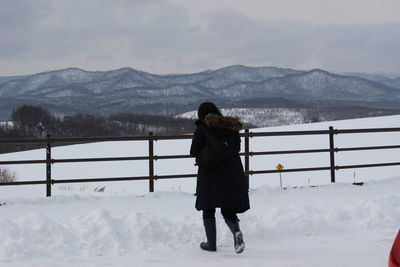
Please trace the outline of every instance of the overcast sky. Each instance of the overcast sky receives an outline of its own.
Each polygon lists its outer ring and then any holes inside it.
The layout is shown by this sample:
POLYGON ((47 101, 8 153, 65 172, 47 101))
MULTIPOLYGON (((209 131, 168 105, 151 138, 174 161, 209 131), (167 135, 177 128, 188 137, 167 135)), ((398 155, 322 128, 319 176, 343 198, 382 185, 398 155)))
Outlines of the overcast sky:
POLYGON ((76 67, 88 70, 107 70, 129 67, 158 74, 173 73, 188 73, 218 68, 234 64, 242 64, 250 66, 273 66, 300 69, 320 68, 331 71, 388 72, 400 73, 400 0, 204 0, 0 0, 0 76, 28 74, 57 69, 76 67))

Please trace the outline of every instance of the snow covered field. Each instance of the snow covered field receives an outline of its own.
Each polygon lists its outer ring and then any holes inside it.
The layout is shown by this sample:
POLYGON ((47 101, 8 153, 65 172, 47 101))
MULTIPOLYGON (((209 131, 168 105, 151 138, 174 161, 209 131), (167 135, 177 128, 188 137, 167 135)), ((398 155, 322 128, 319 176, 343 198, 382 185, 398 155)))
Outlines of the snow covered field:
MULTIPOLYGON (((389 167, 340 171, 336 173, 338 183, 330 184, 329 171, 283 174, 284 190, 279 188, 279 176, 275 174, 254 176, 250 178, 250 192, 251 210, 239 216, 246 243, 246 251, 240 255, 235 254, 232 247, 232 236, 218 214, 218 253, 202 252, 197 246, 205 238, 200 214, 194 208, 194 179, 155 181, 155 193, 147 193, 148 186, 147 182, 125 182, 59 185, 53 186, 53 197, 45 198, 45 185, 0 187, 0 203, 7 203, 0 207, 0 266, 88 266, 338 266, 386 266, 389 251, 400 224, 400 182, 399 167, 389 167), (362 186, 355 186, 351 184, 354 180, 367 182, 362 186), (105 192, 95 192, 95 188, 105 186, 105 192), (297 189, 291 186, 306 186, 297 189)), ((66 178, 136 176, 146 175, 148 171, 148 162, 134 162, 62 164, 53 165, 53 177, 57 179, 66 178)), ((135 142, 100 143, 53 148, 53 158, 117 156, 139 156, 147 154, 147 143, 135 142)), ((327 136, 252 138, 250 145, 252 151, 297 149, 328 148, 327 136)), ((383 117, 260 129, 254 131, 326 129, 331 125, 338 129, 355 128, 398 127, 400 116, 383 117)), ((272 169, 280 162, 287 168, 330 165, 328 155, 323 154, 255 157, 251 159, 251 169, 272 169)), ((398 144, 400 133, 337 135, 334 143, 337 147, 398 144)), ((396 150, 336 153, 336 163, 340 165, 375 162, 398 161, 400 152, 396 150)), ((156 161, 156 174, 192 173, 196 171, 192 159, 156 161)), ((155 144, 156 154, 188 154, 190 140, 176 141, 160 141, 155 144)), ((24 166, 6 166, 11 170, 15 170, 20 180, 44 180, 45 170, 43 165, 24 166)), ((29 159, 44 159, 44 149, 25 152, 0 155, 0 160, 29 159)))
MULTIPOLYGON (((232 108, 230 109, 221 109, 221 111, 224 115, 231 116, 239 116, 243 122, 260 127, 265 127, 285 125, 296 124, 304 123, 307 119, 305 118, 307 114, 307 109, 291 108, 232 108)), ((197 111, 191 111, 179 115, 176 117, 182 118, 197 119, 197 111)))

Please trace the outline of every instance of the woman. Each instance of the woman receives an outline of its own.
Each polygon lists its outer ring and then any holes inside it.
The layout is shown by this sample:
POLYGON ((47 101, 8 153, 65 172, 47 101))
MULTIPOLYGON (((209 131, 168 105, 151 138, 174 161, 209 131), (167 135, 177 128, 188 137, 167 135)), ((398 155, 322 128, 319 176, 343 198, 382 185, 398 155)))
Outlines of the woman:
POLYGON ((206 171, 199 165, 197 180, 195 209, 203 211, 203 221, 207 238, 207 242, 203 242, 199 245, 203 250, 212 251, 216 251, 216 233, 215 208, 220 207, 223 218, 234 236, 234 246, 236 254, 244 251, 244 244, 242 232, 240 231, 237 213, 243 213, 249 209, 248 189, 241 160, 239 155, 240 147, 240 139, 239 132, 242 128, 242 124, 238 117, 227 117, 223 116, 217 107, 212 102, 204 102, 199 106, 198 113, 197 127, 194 133, 191 146, 190 153, 193 157, 198 157, 202 148, 205 144, 206 133, 219 137, 224 143, 228 144, 233 155, 218 165, 206 171))

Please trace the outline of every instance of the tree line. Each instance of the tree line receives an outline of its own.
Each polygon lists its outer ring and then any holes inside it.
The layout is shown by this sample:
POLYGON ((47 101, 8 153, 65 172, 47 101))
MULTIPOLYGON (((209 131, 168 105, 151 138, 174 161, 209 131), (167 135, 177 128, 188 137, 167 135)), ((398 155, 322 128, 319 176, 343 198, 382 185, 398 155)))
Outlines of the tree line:
MULTIPOLYGON (((167 116, 150 115, 142 114, 121 113, 108 116, 104 116, 89 114, 78 114, 61 118, 54 116, 47 109, 37 106, 25 105, 14 109, 11 115, 12 123, 0 126, 0 139, 35 138, 43 138, 50 134, 53 137, 89 137, 147 135, 150 131, 158 135, 192 133, 195 127, 194 120, 167 116)), ((1 153, 37 148, 37 145, 2 145, 0 148, 1 153)))

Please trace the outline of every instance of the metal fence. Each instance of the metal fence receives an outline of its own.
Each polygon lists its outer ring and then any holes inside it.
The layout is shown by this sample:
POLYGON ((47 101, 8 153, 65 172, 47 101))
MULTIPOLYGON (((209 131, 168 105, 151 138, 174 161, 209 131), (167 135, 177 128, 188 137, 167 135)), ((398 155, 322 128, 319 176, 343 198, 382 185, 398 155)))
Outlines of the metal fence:
MULTIPOLYGON (((25 185, 31 185, 46 184, 46 196, 51 196, 51 189, 53 184, 72 183, 101 182, 118 181, 149 180, 149 191, 154 193, 154 181, 160 179, 194 178, 197 174, 155 175, 154 161, 166 159, 178 159, 191 158, 191 155, 168 155, 160 156, 154 155, 154 142, 158 140, 168 140, 191 139, 193 135, 180 135, 160 136, 154 135, 150 132, 148 136, 112 137, 67 138, 53 138, 50 136, 40 139, 0 139, 0 144, 17 144, 38 143, 46 145, 46 160, 38 160, 0 161, 0 165, 37 164, 46 164, 46 180, 21 181, 0 183, 0 186, 25 185), (52 179, 52 164, 80 162, 133 161, 136 160, 146 160, 149 164, 149 171, 148 176, 124 177, 92 178, 52 179), (149 152, 147 156, 125 157, 99 158, 81 158, 59 159, 52 158, 51 150, 54 144, 100 142, 105 141, 148 141, 149 152)), ((400 128, 347 129, 343 130, 335 129, 329 126, 329 130, 293 131, 269 132, 250 132, 247 128, 241 135, 244 140, 244 152, 239 154, 244 157, 244 167, 247 179, 251 175, 284 172, 295 172, 318 171, 329 170, 332 184, 335 182, 335 170, 346 169, 393 166, 400 165, 400 162, 391 162, 355 165, 347 165, 339 166, 335 164, 335 153, 343 151, 377 150, 388 149, 399 149, 400 145, 357 147, 335 148, 335 135, 342 134, 367 133, 400 132, 400 128), (250 158, 254 156, 263 155, 292 154, 303 154, 306 153, 329 153, 330 159, 330 166, 316 166, 309 168, 298 168, 278 170, 250 170, 250 158), (250 152, 250 138, 279 136, 308 136, 312 135, 326 135, 329 143, 329 148, 325 149, 292 150, 280 151, 270 151, 250 152)))

